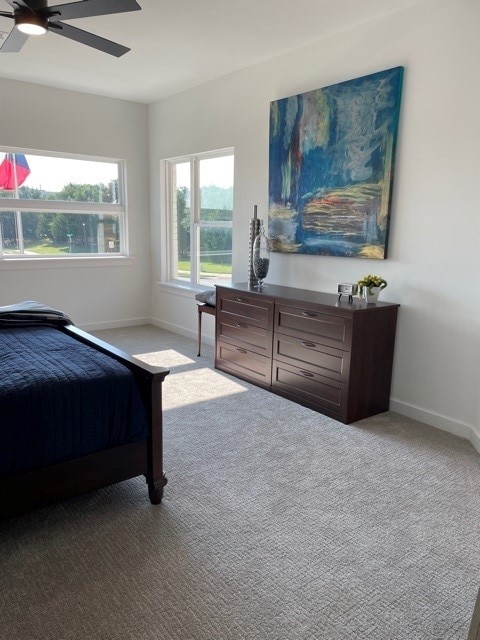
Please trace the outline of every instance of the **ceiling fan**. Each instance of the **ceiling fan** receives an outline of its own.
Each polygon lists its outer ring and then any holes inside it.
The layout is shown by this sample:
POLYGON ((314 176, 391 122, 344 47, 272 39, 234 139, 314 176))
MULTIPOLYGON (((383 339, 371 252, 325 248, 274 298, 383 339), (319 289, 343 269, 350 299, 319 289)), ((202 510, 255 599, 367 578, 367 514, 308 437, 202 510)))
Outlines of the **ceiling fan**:
POLYGON ((62 20, 66 20, 141 10, 141 6, 134 0, 82 0, 65 4, 59 4, 49 7, 47 0, 4 0, 12 7, 13 12, 0 11, 0 16, 10 18, 15 21, 15 26, 5 40, 0 48, 0 53, 19 52, 30 35, 42 35, 49 31, 94 48, 114 56, 119 57, 131 50, 124 46, 67 24, 62 20))

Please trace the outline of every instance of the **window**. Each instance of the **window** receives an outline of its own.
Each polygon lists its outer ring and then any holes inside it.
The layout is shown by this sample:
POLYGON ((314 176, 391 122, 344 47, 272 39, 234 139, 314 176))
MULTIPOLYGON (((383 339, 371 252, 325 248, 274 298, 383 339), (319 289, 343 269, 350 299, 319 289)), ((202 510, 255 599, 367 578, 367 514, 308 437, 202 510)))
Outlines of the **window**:
POLYGON ((42 155, 36 152, 0 149, 0 259, 14 259, 60 257, 66 258, 88 256, 125 255, 125 213, 123 189, 123 163, 117 160, 89 159, 56 155, 42 155))
POLYGON ((168 206, 170 228, 169 239, 169 280, 180 284, 205 285, 231 281, 232 265, 233 189, 233 174, 234 162, 233 150, 203 154, 166 161, 168 206))

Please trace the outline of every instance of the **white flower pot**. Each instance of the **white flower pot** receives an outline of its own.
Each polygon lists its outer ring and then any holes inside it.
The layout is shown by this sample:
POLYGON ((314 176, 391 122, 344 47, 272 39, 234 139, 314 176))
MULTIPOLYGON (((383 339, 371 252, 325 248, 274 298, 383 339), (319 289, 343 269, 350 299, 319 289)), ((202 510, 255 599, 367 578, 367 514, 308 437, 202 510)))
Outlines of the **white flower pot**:
POLYGON ((363 297, 367 304, 376 303, 381 289, 380 287, 364 287, 363 292, 363 297))

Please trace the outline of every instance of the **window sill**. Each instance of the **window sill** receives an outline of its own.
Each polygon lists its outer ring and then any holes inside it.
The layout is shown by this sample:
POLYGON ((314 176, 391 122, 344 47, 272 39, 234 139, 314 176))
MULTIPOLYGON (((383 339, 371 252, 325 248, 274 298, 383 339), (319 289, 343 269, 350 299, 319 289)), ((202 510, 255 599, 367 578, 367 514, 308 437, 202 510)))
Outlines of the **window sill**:
POLYGON ((156 284, 158 289, 162 292, 183 297, 190 298, 194 298, 195 295, 203 291, 210 290, 214 291, 216 287, 212 286, 205 286, 191 285, 187 283, 183 284, 175 282, 157 282, 156 284))
POLYGON ((63 257, 35 258, 30 257, 0 258, 0 270, 20 270, 52 268, 69 268, 94 267, 131 266, 134 262, 134 257, 118 256, 97 256, 93 257, 86 256, 77 258, 63 257))

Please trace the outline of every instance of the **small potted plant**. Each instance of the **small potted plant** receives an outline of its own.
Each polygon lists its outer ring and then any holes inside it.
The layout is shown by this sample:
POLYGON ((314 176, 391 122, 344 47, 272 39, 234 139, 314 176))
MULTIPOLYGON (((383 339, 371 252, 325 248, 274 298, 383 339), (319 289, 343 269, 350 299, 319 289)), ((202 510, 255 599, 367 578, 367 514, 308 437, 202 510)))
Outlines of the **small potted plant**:
POLYGON ((379 276, 368 274, 358 281, 359 296, 364 298, 367 303, 375 303, 378 299, 380 291, 386 288, 387 284, 386 280, 379 276))

